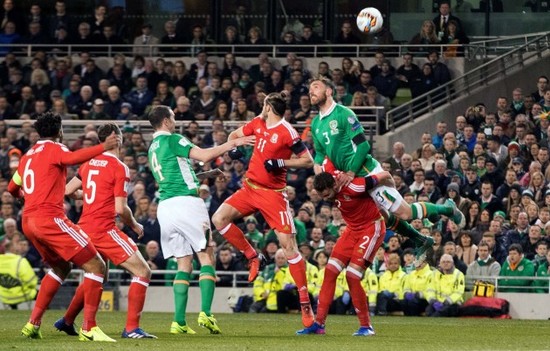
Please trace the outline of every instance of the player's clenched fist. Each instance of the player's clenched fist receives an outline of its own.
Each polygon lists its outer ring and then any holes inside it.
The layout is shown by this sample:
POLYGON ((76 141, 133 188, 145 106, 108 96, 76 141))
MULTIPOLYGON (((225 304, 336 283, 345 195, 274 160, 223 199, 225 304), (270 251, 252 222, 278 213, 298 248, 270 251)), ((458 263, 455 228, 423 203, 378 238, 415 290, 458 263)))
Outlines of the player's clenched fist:
POLYGON ((229 157, 233 160, 241 159, 244 155, 239 149, 235 148, 228 152, 229 157))
POLYGON ((264 166, 265 168, 268 172, 272 172, 285 167, 284 160, 282 159, 269 159, 264 162, 264 166))
POLYGON ((105 150, 109 150, 113 149, 117 147, 121 144, 121 141, 118 135, 114 132, 106 138, 104 143, 103 144, 105 150))
POLYGON ((140 239, 144 236, 144 232, 143 225, 137 222, 135 222, 131 229, 137 234, 138 238, 139 239, 140 239))

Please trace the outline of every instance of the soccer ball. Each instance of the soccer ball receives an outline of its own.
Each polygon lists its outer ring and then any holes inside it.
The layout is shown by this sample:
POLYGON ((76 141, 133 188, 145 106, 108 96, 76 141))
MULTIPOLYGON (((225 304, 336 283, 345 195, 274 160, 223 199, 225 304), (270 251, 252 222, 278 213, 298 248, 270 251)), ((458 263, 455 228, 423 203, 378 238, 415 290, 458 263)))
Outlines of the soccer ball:
POLYGON ((365 33, 369 34, 378 32, 382 27, 383 23, 383 19, 382 15, 379 10, 373 7, 369 7, 362 10, 357 17, 357 25, 360 30, 365 33))

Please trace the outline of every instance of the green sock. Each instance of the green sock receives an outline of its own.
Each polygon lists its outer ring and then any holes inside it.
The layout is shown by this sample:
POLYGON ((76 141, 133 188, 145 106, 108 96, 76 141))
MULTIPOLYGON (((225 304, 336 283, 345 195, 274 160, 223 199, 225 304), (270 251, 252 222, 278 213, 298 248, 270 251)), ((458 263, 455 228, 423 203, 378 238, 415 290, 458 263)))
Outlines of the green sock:
POLYGON ((215 271, 213 266, 209 265, 203 265, 200 270, 199 285, 201 293, 201 308, 202 312, 209 316, 211 315, 211 307, 214 295, 215 287, 215 271))
POLYGON ((412 213, 412 219, 433 218, 433 216, 438 215, 453 216, 453 209, 450 207, 444 205, 436 204, 425 202, 418 202, 411 205, 412 213))
POLYGON ((186 325, 186 310, 188 299, 188 294, 190 275, 188 272, 178 271, 175 277, 173 286, 175 303, 175 309, 174 320, 180 325, 186 325))
POLYGON ((416 246, 421 246, 427 238, 415 229, 407 222, 399 219, 392 214, 390 214, 387 223, 389 228, 402 235, 407 237, 411 239, 416 246))

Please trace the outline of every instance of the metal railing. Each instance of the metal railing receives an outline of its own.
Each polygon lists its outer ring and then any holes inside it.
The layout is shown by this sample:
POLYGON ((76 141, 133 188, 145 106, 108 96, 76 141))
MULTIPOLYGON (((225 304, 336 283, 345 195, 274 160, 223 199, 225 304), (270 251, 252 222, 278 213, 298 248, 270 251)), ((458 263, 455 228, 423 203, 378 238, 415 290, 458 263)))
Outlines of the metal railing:
MULTIPOLYGON (((529 43, 538 38, 549 33, 546 32, 540 32, 538 33, 532 33, 521 35, 491 38, 483 38, 483 40, 471 41, 469 45, 469 51, 468 59, 485 59, 502 55, 520 46, 528 45, 529 43)), ((527 46, 527 50, 537 50, 536 46, 531 47, 527 46)))
MULTIPOLYGON (((85 126, 91 124, 96 127, 106 122, 116 123, 122 129, 126 126, 130 126, 143 134, 145 140, 150 141, 154 132, 148 120, 132 120, 128 121, 120 120, 63 120, 63 130, 65 140, 71 142, 76 140, 83 135, 85 126)), ((378 124, 379 117, 384 109, 383 107, 352 107, 356 113, 367 134, 369 135, 371 142, 374 142, 373 137, 379 133, 378 124)), ((199 125, 199 135, 203 135, 211 130, 212 125, 212 121, 208 120, 196 121, 199 125)), ((224 126, 227 131, 231 131, 245 124, 247 121, 224 121, 224 126)), ((23 120, 16 119, 12 120, 5 120, 7 127, 19 127, 29 120, 23 120)), ((176 126, 179 133, 183 134, 190 121, 176 121, 176 126)), ((299 122, 292 125, 300 134, 308 126, 305 122, 299 122)))
POLYGON ((550 32, 547 32, 510 51, 503 55, 497 57, 484 64, 445 84, 389 111, 386 116, 386 128, 393 131, 397 128, 405 124, 413 122, 417 118, 429 112, 431 112, 437 107, 450 102, 454 99, 462 96, 471 94, 482 89, 493 82, 507 75, 516 70, 523 68, 527 62, 542 58, 544 52, 550 49, 550 32))

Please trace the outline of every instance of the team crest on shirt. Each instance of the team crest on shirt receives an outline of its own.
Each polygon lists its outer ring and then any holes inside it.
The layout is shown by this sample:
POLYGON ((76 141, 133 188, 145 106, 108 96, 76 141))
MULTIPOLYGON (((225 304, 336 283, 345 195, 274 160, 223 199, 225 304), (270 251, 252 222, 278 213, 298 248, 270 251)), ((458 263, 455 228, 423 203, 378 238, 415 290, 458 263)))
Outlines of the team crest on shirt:
POLYGON ((329 122, 329 126, 331 130, 331 132, 330 130, 331 135, 335 135, 339 133, 338 128, 338 122, 335 120, 333 120, 329 122))
POLYGON ((278 139, 278 134, 276 133, 274 133, 271 137, 270 141, 273 143, 276 143, 278 139))

